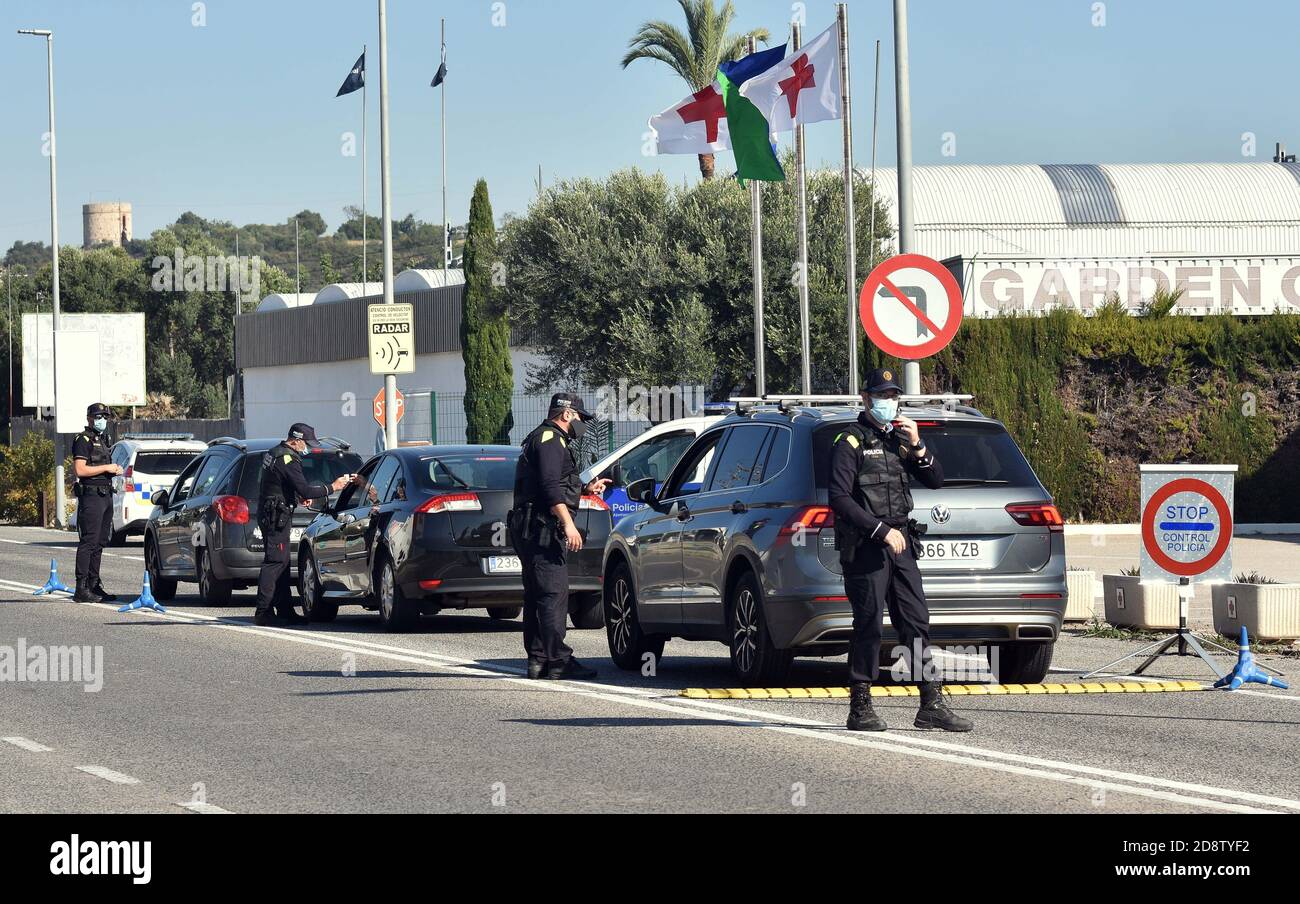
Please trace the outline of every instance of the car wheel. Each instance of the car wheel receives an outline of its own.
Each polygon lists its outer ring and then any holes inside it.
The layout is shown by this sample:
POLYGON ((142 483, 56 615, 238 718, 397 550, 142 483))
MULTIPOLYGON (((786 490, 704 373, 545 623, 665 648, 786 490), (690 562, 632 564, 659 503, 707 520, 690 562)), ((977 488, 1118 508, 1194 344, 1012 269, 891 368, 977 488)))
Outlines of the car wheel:
POLYGON ((639 671, 643 668, 646 654, 651 654, 656 662, 662 658, 665 641, 665 637, 643 633, 639 620, 634 589, 630 573, 626 564, 619 564, 613 571, 604 596, 606 630, 611 659, 618 668, 625 671, 639 671))
POLYGON ((318 572, 312 555, 308 553, 303 558, 300 568, 300 582, 299 593, 305 617, 310 621, 316 623, 326 623, 335 621, 338 613, 338 604, 327 600, 319 580, 318 572))
POLYGON ((488 610, 488 614, 493 620, 504 621, 511 621, 519 617, 523 610, 521 606, 507 608, 496 608, 488 610))
POLYGON ((390 559, 384 558, 379 571, 377 593, 381 623, 385 630, 391 633, 398 633, 410 630, 418 620, 418 612, 412 603, 405 598, 397 582, 394 567, 390 559))
POLYGON ((158 551, 156 541, 146 540, 146 570, 150 580, 151 589, 154 597, 161 602, 168 602, 174 599, 177 591, 178 584, 176 580, 163 577, 161 571, 160 557, 158 551))
POLYGON ((998 681, 1004 684, 1037 684, 1043 682, 1049 673, 1054 651, 1054 644, 1044 643, 1009 643, 997 645, 998 659, 996 673, 998 681))
POLYGON ((201 547, 196 550, 200 595, 206 604, 212 606, 225 606, 229 604, 233 591, 233 582, 217 579, 212 570, 211 555, 207 549, 201 547))
POLYGON ((729 629, 732 670, 745 687, 777 687, 787 679, 793 658, 791 652, 779 650, 774 647, 766 624, 761 589, 756 578, 751 572, 741 577, 733 590, 729 607, 729 629))
POLYGON ((580 630, 597 630, 605 627, 604 606, 602 595, 598 592, 585 592, 572 595, 570 606, 570 618, 574 628, 580 630))

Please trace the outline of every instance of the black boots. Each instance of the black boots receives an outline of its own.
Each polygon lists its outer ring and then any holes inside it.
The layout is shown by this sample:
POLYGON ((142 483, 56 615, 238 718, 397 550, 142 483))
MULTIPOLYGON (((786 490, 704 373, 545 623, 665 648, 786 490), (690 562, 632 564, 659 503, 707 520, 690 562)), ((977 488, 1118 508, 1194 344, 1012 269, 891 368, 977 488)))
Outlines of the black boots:
POLYGON ((107 591, 103 586, 102 581, 98 581, 92 589, 92 593, 99 597, 102 602, 115 602, 119 600, 118 596, 107 591))
POLYGON ((580 663, 576 658, 571 658, 563 664, 551 664, 546 677, 552 680, 590 680, 598 677, 597 671, 580 663))
POLYGON ((538 680, 547 677, 548 667, 548 662, 544 660, 529 657, 528 662, 528 677, 532 680, 538 680))
POLYGON ((957 715, 945 704, 942 691, 942 684, 935 682, 925 682, 920 685, 921 707, 914 723, 915 727, 926 730, 940 730, 948 732, 971 732, 974 726, 972 722, 957 715))
POLYGON ((101 598, 94 593, 85 583, 79 582, 76 587, 72 600, 79 603, 97 603, 101 602, 101 598))
POLYGON ((874 711, 871 695, 871 683, 854 683, 851 688, 850 714, 847 723, 848 730, 858 732, 882 732, 888 729, 884 720, 874 711))

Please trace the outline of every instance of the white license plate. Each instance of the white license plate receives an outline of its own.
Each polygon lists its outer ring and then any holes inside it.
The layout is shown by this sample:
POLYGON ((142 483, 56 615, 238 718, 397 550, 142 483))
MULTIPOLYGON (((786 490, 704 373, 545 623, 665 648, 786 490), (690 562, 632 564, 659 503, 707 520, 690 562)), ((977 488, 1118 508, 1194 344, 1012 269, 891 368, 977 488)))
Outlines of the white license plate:
POLYGON ((991 560, 993 543, 986 540, 920 540, 918 544, 918 558, 923 568, 940 568, 949 563, 963 567, 986 564, 991 560))
POLYGON ((297 543, 301 541, 304 534, 304 528, 291 528, 290 537, 290 541, 293 543, 297 543))
POLYGON ((498 574, 515 575, 522 574, 522 563, 519 556, 491 556, 484 561, 487 574, 498 574))

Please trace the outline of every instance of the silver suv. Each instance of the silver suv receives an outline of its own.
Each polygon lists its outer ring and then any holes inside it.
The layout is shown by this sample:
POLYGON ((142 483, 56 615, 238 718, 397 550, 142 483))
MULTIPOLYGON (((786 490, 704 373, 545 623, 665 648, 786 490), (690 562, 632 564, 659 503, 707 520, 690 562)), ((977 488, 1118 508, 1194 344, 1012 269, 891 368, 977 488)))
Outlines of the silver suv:
MULTIPOLYGON (((832 657, 847 652, 853 617, 844 589, 827 490, 830 448, 836 437, 862 410, 846 404, 740 403, 736 413, 706 431, 689 447, 658 492, 651 480, 630 485, 628 497, 649 507, 620 521, 608 540, 604 558, 606 625, 612 660, 622 669, 639 670, 647 653, 660 657, 667 639, 713 640, 728 644, 735 676, 749 686, 781 686, 795 656, 832 657)), ((917 549, 931 612, 931 638, 936 646, 986 647, 1002 682, 1033 684, 1046 676, 1066 606, 1066 563, 1062 517, 1004 425, 951 397, 904 397, 903 407, 943 466, 946 482, 940 491, 914 485, 915 519, 926 529, 917 549)), ((897 640, 886 619, 884 652, 897 640)))

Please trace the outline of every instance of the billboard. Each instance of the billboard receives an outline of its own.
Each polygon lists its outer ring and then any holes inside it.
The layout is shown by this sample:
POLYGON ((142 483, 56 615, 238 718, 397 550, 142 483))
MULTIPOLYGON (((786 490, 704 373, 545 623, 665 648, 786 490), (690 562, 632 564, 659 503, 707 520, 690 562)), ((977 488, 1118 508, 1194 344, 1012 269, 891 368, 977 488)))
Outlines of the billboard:
MULTIPOLYGON (((141 406, 146 402, 145 316, 142 312, 122 314, 61 314, 60 333, 94 333, 98 335, 98 360, 86 360, 90 347, 81 336, 77 341, 78 347, 65 349, 62 339, 59 347, 67 361, 60 360, 60 388, 75 381, 76 377, 64 370, 64 363, 75 362, 75 370, 85 375, 87 366, 97 370, 99 401, 111 406, 141 406)), ((53 406, 54 390, 53 356, 54 343, 52 314, 24 314, 22 320, 23 352, 23 407, 48 408, 53 406)))

